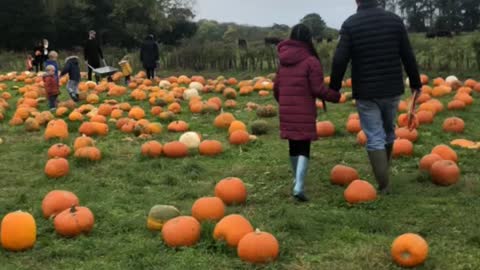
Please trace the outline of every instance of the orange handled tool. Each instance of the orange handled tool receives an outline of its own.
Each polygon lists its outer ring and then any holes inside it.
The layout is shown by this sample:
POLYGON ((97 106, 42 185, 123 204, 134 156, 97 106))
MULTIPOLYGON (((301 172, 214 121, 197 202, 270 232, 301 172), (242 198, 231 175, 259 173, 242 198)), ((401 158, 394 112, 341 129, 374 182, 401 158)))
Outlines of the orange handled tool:
POLYGON ((408 116, 408 128, 411 130, 416 129, 418 124, 416 116, 416 102, 419 96, 420 91, 416 91, 415 89, 411 102, 411 103, 409 107, 408 116))

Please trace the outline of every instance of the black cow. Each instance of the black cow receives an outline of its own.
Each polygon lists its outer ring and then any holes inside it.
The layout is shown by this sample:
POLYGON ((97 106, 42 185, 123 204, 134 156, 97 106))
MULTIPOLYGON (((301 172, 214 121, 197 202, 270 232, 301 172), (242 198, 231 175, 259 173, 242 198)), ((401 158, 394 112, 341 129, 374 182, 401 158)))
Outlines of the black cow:
POLYGON ((269 37, 265 38, 265 45, 268 46, 273 45, 275 46, 279 44, 282 40, 281 38, 273 37, 269 37))

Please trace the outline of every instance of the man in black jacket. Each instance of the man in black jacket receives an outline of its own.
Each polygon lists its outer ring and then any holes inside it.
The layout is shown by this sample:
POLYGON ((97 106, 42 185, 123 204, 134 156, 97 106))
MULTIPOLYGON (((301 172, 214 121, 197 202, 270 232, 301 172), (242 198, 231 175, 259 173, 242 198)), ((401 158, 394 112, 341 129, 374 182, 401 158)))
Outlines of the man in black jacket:
POLYGON ((379 190, 383 193, 389 193, 389 168, 395 136, 395 122, 398 104, 405 90, 403 79, 402 63, 409 78, 412 91, 420 91, 421 85, 420 77, 416 61, 405 26, 401 18, 394 14, 386 11, 378 6, 377 0, 357 0, 358 12, 345 21, 340 32, 341 37, 333 61, 330 87, 335 90, 340 90, 347 67, 351 60, 352 72, 353 96, 356 101, 362 128, 367 137, 367 150, 374 174, 379 185, 379 190))
POLYGON ((65 65, 62 71, 61 72, 60 77, 61 77, 67 74, 69 75, 69 80, 66 86, 66 88, 69 94, 73 101, 77 102, 79 101, 78 92, 78 88, 81 78, 79 63, 79 60, 77 56, 70 56, 65 59, 65 65))
MULTIPOLYGON (((88 69, 88 80, 92 81, 92 73, 93 71, 91 67, 95 68, 95 69, 100 67, 100 60, 102 60, 104 66, 106 66, 105 59, 104 61, 103 53, 96 39, 96 32, 92 30, 90 31, 89 32, 89 38, 86 43, 84 49, 84 55, 85 59, 88 69)), ((99 80, 98 76, 95 76, 97 82, 97 84, 99 80)))

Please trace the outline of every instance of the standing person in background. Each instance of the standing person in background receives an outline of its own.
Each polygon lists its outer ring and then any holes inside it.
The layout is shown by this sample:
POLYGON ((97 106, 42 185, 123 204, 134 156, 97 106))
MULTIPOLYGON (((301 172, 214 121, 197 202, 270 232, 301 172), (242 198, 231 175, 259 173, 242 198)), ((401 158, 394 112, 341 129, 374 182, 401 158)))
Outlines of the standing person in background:
POLYGON ((33 53, 33 65, 35 68, 35 72, 39 73, 37 72, 43 71, 43 65, 44 61, 43 54, 43 44, 40 40, 34 48, 33 53))
MULTIPOLYGON (((94 30, 90 30, 89 33, 89 37, 84 47, 84 55, 85 61, 87 65, 88 71, 88 80, 92 81, 92 71, 93 73, 92 67, 95 69, 100 67, 100 59, 105 67, 106 66, 106 62, 105 62, 102 50, 96 38, 96 33, 94 30)), ((98 83, 99 79, 97 75, 95 75, 96 82, 98 83)))
POLYGON ((157 62, 159 59, 159 51, 158 44, 154 41, 154 37, 151 33, 150 35, 148 35, 143 44, 141 48, 140 57, 140 59, 147 74, 147 78, 152 80, 155 76, 155 70, 157 67, 157 62))
POLYGON ((33 71, 33 62, 34 58, 29 54, 28 56, 27 54, 26 63, 26 70, 30 72, 33 71))
MULTIPOLYGON (((43 39, 42 42, 42 63, 45 63, 49 58, 49 54, 51 50, 49 48, 49 41, 47 39, 43 39)), ((46 63, 45 66, 47 66, 46 63)))
POLYGON ((390 191, 389 178, 389 171, 395 136, 395 121, 399 102, 405 90, 403 76, 402 64, 409 78, 412 92, 419 91, 422 86, 415 56, 413 52, 403 20, 398 16, 379 7, 377 0, 356 0, 358 7, 357 13, 345 21, 340 32, 340 40, 333 60, 330 87, 335 90, 340 90, 347 67, 350 61, 352 62, 352 72, 353 94, 359 114, 362 128, 367 137, 367 152, 380 192, 387 195, 390 191))

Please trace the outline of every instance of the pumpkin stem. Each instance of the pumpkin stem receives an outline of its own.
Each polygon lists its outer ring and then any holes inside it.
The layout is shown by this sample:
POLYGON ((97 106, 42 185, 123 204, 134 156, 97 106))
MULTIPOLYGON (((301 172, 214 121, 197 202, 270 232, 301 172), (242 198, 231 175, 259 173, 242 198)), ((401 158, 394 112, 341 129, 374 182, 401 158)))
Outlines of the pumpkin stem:
POLYGON ((257 228, 255 231, 256 234, 259 234, 263 232, 261 230, 257 228))
POLYGON ((70 207, 70 213, 74 213, 77 212, 75 205, 72 205, 71 209, 70 207))

